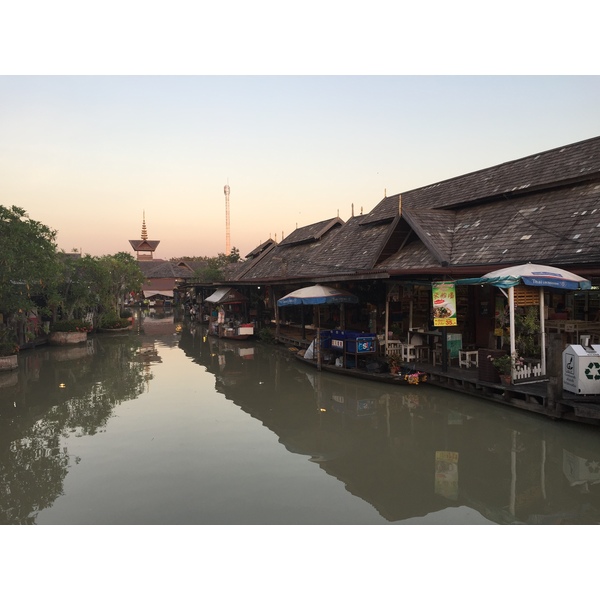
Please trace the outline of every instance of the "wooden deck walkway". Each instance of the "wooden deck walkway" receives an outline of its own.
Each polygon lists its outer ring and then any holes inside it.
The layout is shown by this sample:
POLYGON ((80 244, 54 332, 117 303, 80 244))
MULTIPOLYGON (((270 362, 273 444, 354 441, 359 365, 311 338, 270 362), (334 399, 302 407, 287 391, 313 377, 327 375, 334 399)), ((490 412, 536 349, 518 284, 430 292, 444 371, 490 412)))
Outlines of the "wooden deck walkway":
MULTIPOLYGON (((552 407, 546 381, 539 381, 510 385, 479 380, 479 371, 477 367, 466 368, 450 365, 445 369, 440 365, 433 365, 427 362, 411 362, 404 366, 427 373, 428 383, 450 390, 465 393, 475 397, 491 401, 559 420, 564 420, 595 425, 600 425, 600 396, 579 396, 563 390, 562 397, 552 407)), ((302 339, 301 330, 297 328, 281 326, 278 339, 280 343, 296 348, 308 348, 314 336, 314 332, 307 330, 306 339, 302 339)), ((389 381, 389 375, 381 374, 381 382, 389 381)), ((348 369, 356 377, 361 369, 348 369)), ((373 374, 369 372, 369 379, 373 380, 373 374)))

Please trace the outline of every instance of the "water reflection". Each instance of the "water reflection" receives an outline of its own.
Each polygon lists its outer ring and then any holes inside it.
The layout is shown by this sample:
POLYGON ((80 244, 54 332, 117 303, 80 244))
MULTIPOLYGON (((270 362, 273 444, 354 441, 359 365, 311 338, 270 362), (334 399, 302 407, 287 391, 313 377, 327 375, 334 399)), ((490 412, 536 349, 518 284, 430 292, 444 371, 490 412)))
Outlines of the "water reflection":
POLYGON ((370 503, 389 522, 401 522, 444 512, 451 507, 468 506, 482 516, 477 522, 512 523, 597 523, 600 518, 600 461, 600 445, 596 430, 571 424, 553 422, 426 385, 403 388, 351 380, 328 373, 313 371, 293 359, 287 352, 255 347, 251 363, 243 359, 243 346, 200 336, 183 335, 180 346, 195 360, 215 374, 216 388, 278 435, 281 443, 291 452, 303 454, 330 475, 344 482, 348 491, 370 503))
POLYGON ((349 379, 311 369, 295 360, 285 348, 207 337, 201 327, 182 325, 172 313, 157 318, 145 314, 129 334, 95 336, 86 345, 70 348, 42 348, 21 354, 18 373, 0 379, 0 523, 36 523, 59 499, 67 519, 84 502, 64 488, 67 477, 84 478, 91 495, 109 497, 99 481, 119 481, 132 489, 113 499, 118 506, 104 520, 123 514, 132 522, 224 523, 229 522, 331 522, 339 513, 341 522, 424 523, 597 523, 600 517, 600 445, 596 429, 551 421, 425 385, 401 387, 349 379), (96 460, 94 472, 79 462, 80 441, 107 431, 111 440, 85 449, 93 457, 104 457, 110 449, 128 465, 96 460), (143 449, 131 426, 143 420, 154 435, 163 435, 163 446, 156 451, 149 440, 143 449), (130 421, 114 419, 126 402, 147 398, 130 421), (215 402, 236 407, 235 412, 213 413, 215 402), (266 438, 257 434, 256 423, 276 435, 266 438), (252 473, 246 470, 247 449, 252 448, 252 473), (146 512, 141 514, 139 489, 152 490, 142 495, 146 512), (212 381, 212 396, 201 386, 212 381), (118 470, 131 468, 118 480, 118 470), (336 491, 341 482, 345 497, 336 491))

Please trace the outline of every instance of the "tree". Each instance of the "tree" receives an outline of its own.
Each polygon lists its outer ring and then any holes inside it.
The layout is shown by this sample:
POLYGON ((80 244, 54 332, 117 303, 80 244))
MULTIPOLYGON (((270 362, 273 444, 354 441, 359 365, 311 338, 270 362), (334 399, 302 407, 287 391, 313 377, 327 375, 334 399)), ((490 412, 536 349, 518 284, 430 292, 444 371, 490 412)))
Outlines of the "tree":
POLYGON ((195 274, 199 281, 204 282, 214 282, 223 279, 224 271, 229 265, 237 263, 241 261, 239 250, 234 246, 228 255, 224 253, 220 253, 215 257, 201 256, 203 257, 183 257, 170 259, 170 262, 176 262, 201 263, 201 267, 196 268, 195 274))
POLYGON ((98 306, 103 288, 106 284, 98 259, 88 254, 82 257, 73 257, 63 253, 58 254, 61 267, 60 276, 56 283, 56 293, 53 299, 53 305, 55 309, 61 309, 63 319, 84 318, 87 313, 94 310, 98 306))
POLYGON ((0 312, 11 317, 21 325, 27 319, 27 313, 45 302, 59 271, 56 250, 56 231, 37 221, 31 220, 25 210, 15 206, 10 207, 0 206, 0 238, 1 242, 0 261, 0 312))
POLYGON ((113 312, 118 315, 123 304, 126 293, 130 291, 136 291, 140 290, 145 278, 136 260, 129 254, 125 252, 120 252, 113 255, 105 255, 99 259, 104 284, 102 287, 102 294, 100 298, 100 307, 105 312, 113 312))

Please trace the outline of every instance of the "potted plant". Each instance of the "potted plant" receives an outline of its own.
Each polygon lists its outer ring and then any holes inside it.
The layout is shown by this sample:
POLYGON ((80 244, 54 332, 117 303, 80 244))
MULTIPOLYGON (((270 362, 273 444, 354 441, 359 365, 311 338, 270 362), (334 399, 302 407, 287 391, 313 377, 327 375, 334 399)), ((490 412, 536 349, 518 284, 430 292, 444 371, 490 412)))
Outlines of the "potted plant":
POLYGON ((495 358, 488 354, 488 359, 491 361, 498 372, 502 381, 506 384, 510 384, 511 378, 512 364, 512 360, 510 355, 506 354, 495 358))
POLYGON ((387 357, 387 361, 389 366, 389 370, 391 374, 395 375, 399 373, 401 365, 401 360, 399 355, 391 355, 387 357))

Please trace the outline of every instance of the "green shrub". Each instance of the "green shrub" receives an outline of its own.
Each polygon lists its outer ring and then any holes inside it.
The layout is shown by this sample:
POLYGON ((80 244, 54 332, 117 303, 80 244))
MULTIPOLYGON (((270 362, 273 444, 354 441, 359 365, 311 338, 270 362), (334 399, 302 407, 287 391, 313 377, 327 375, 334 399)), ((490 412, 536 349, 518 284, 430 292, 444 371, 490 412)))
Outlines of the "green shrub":
POLYGON ((50 331, 55 332, 88 332, 92 331, 92 326, 88 322, 78 319, 59 321, 51 325, 50 331))
POLYGON ((121 318, 114 315, 106 315, 100 319, 100 328, 105 329, 120 329, 124 328, 129 327, 130 323, 127 318, 121 318))
POLYGON ((269 327, 264 327, 259 330, 258 335, 260 341, 273 344, 276 342, 274 333, 269 327))
POLYGON ((5 327, 0 326, 0 356, 7 356, 17 354, 19 349, 14 332, 5 327))

